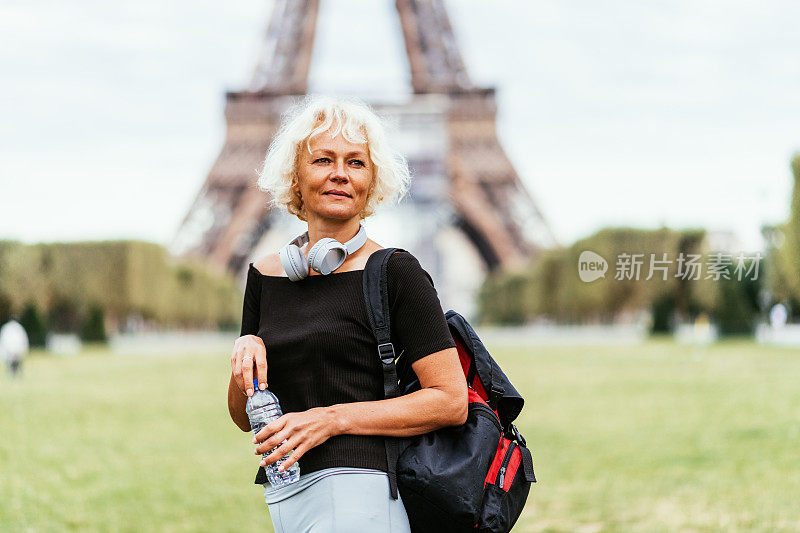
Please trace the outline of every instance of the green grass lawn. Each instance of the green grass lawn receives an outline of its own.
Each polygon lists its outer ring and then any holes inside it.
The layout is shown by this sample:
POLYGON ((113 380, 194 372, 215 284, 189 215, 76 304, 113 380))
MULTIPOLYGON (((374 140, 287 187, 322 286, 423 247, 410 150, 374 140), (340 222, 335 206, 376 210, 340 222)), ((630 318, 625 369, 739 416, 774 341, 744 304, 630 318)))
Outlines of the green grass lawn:
MULTIPOLYGON (((799 531, 800 519, 800 350, 761 347, 748 342, 726 342, 707 348, 681 347, 667 341, 652 341, 640 347, 541 347, 497 350, 495 354, 527 401, 518 424, 533 452, 537 479, 516 531, 799 531)), ((270 531, 270 523, 260 487, 252 484, 257 464, 249 438, 230 422, 225 402, 229 364, 228 353, 135 357, 114 356, 92 349, 79 357, 61 358, 35 354, 27 359, 22 380, 0 376, 0 531, 270 531)))

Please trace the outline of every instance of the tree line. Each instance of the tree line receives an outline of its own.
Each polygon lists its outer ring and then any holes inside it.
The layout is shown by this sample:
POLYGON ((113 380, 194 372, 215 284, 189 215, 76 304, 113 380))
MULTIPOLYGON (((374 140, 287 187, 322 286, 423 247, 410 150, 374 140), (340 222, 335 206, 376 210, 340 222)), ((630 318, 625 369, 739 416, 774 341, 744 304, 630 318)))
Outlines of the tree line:
POLYGON ((79 334, 85 341, 103 341, 111 332, 124 332, 129 329, 131 317, 148 328, 237 329, 241 311, 241 290, 231 275, 214 273, 199 260, 179 260, 170 256, 159 244, 133 240, 39 243, 30 245, 7 240, 0 242, 0 323, 5 322, 12 312, 18 315, 34 345, 44 345, 46 332, 79 334))
POLYGON ((544 320, 568 324, 628 322, 637 316, 648 315, 652 332, 671 332, 678 324, 691 322, 704 315, 714 322, 722 334, 751 334, 759 320, 765 320, 769 309, 776 303, 784 303, 794 320, 800 319, 800 153, 790 161, 794 183, 789 220, 782 224, 762 227, 766 248, 756 251, 716 249, 710 234, 702 228, 680 229, 661 228, 652 230, 622 227, 605 228, 570 245, 543 251, 523 268, 513 271, 498 271, 488 274, 478 293, 479 320, 485 323, 515 325, 544 320), (589 282, 583 281, 579 274, 579 260, 583 251, 593 251, 608 262, 605 276, 589 282), (620 261, 629 262, 631 254, 642 254, 644 261, 638 279, 619 274, 620 261), (705 269, 697 279, 684 276, 679 258, 701 257, 705 269), (653 259, 664 267, 648 279, 649 263, 653 259), (661 262, 664 257, 672 261, 667 265, 661 262))

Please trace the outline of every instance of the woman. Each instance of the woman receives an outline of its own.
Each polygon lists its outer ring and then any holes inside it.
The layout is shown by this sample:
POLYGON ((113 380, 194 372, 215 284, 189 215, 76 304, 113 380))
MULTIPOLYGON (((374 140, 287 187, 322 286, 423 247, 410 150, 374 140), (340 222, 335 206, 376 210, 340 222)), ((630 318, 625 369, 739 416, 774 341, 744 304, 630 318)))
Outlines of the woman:
MULTIPOLYGON (((356 250, 349 249, 341 265, 326 276, 310 268, 306 277, 286 276, 292 265, 283 262, 280 253, 271 253, 248 266, 241 333, 232 350, 228 402, 231 418, 244 431, 251 431, 244 407, 256 377, 260 390, 268 387, 278 397, 285 415, 267 425, 255 437, 257 456, 279 447, 261 461, 258 480, 264 483, 266 500, 276 532, 327 531, 391 532, 410 531, 402 500, 390 498, 383 436, 413 436, 467 420, 467 390, 455 347, 430 277, 412 254, 394 252, 387 263, 392 338, 399 354, 397 364, 400 377, 415 372, 422 389, 397 398, 384 399, 382 370, 363 298, 362 273, 370 254, 384 247, 367 238, 356 250), (293 451, 281 468, 286 469, 299 460, 301 474, 299 482, 276 489, 266 482, 261 469, 293 451)), ((282 206, 308 224, 308 242, 301 248, 303 261, 319 239, 330 238, 342 243, 357 239, 362 219, 372 214, 378 204, 406 192, 410 178, 405 159, 387 145, 382 123, 367 105, 354 100, 312 96, 287 115, 268 152, 258 186, 272 195, 273 206, 282 206)))

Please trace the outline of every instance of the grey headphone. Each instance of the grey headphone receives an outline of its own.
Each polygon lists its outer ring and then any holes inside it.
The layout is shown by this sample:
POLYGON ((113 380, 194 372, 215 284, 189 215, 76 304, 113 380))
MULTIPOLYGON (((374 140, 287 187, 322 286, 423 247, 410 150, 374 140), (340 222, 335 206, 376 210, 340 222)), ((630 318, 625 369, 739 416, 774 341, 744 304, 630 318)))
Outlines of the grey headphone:
POLYGON ((364 245, 367 239, 366 231, 362 224, 359 224, 359 230, 353 238, 343 244, 333 238, 327 237, 321 239, 310 249, 307 260, 299 247, 309 242, 309 237, 307 231, 290 242, 279 251, 279 256, 284 269, 291 281, 298 281, 308 277, 309 267, 326 276, 341 266, 347 256, 354 253, 364 245))

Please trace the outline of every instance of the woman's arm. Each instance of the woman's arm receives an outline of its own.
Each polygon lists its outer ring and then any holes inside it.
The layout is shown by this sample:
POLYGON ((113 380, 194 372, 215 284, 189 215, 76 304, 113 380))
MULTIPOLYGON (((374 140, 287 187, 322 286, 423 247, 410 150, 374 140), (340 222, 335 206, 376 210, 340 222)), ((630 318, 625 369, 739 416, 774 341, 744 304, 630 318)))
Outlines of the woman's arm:
POLYGON ((395 398, 376 401, 339 404, 328 407, 336 434, 385 435, 402 437, 421 434, 446 426, 463 424, 467 416, 467 390, 466 381, 459 362, 456 348, 449 348, 417 360, 412 366, 420 381, 421 389, 412 393, 395 398))
MULTIPOLYGON (((249 418, 245 411, 246 398, 253 395, 253 378, 258 377, 260 390, 266 388, 267 365, 266 360, 266 352, 263 341, 258 335, 260 320, 260 306, 261 284, 260 272, 255 264, 248 269, 243 302, 240 337, 236 339, 231 355, 231 375, 228 388, 227 401, 230 417, 242 431, 251 432, 249 418)), ((278 253, 274 253, 275 261, 279 261, 278 253)), ((270 261, 274 262, 268 255, 270 261)))
POLYGON ((232 373, 229 383, 228 390, 228 407, 231 418, 236 425, 243 431, 247 432, 251 430, 249 419, 246 413, 245 408, 246 401, 248 397, 238 386, 232 373))
POLYGON ((266 453, 285 439, 288 440, 262 461, 262 466, 276 461, 294 449, 289 459, 282 464, 281 470, 288 468, 309 449, 320 444, 333 436, 341 434, 412 436, 428 432, 442 427, 464 423, 467 416, 467 389, 466 382, 455 348, 448 348, 417 360, 412 365, 422 388, 417 391, 395 398, 373 401, 347 403, 314 408, 301 412, 288 413, 268 424, 259 432, 254 440, 257 445, 254 454, 266 453))

